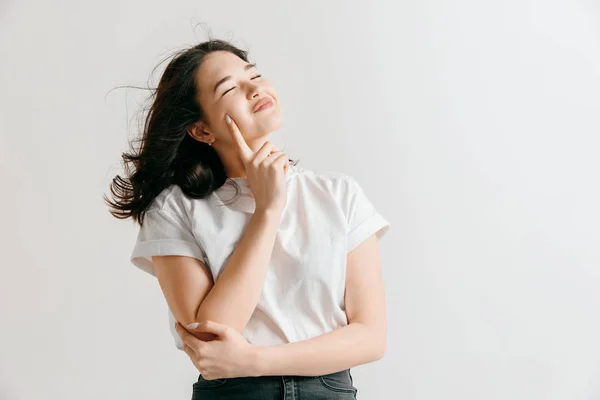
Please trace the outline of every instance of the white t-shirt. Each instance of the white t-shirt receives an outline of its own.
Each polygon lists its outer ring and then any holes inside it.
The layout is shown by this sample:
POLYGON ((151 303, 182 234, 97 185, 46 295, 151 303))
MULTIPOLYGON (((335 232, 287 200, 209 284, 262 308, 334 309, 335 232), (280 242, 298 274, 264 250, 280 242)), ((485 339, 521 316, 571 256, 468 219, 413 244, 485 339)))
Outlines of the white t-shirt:
MULTIPOLYGON (((318 172, 290 164, 285 179, 287 190, 287 202, 282 214, 263 288, 257 305, 242 334, 250 344, 265 346, 305 340, 327 333, 348 324, 344 302, 347 253, 375 232, 380 240, 390 227, 389 222, 377 211, 354 178, 339 172, 318 172)), ((179 255, 193 257, 203 261, 209 269, 215 282, 223 271, 255 209, 255 202, 246 178, 233 178, 240 187, 239 197, 233 204, 225 205, 235 194, 235 190, 229 182, 204 199, 188 198, 177 185, 172 185, 161 192, 148 209, 130 259, 134 265, 155 276, 151 256, 156 255, 179 255)), ((178 349, 183 350, 180 338, 174 327, 175 321, 173 314, 168 309, 170 329, 178 349)))

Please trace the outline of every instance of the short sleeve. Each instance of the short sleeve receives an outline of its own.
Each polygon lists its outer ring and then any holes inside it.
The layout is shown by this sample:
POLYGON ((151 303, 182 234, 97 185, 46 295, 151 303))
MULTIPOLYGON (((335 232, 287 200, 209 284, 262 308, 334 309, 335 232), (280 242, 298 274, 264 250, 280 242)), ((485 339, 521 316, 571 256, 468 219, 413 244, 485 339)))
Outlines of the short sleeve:
POLYGON ((371 235, 375 234, 378 240, 382 238, 389 229, 390 225, 389 221, 381 215, 368 198, 362 188, 354 178, 346 176, 346 184, 348 185, 345 192, 348 197, 342 202, 345 206, 345 212, 347 220, 347 254, 351 251, 371 235))
POLYGON ((136 242, 130 258, 133 265, 156 277, 152 261, 152 256, 171 255, 178 255, 192 257, 205 261, 204 253, 189 227, 185 222, 182 217, 170 212, 158 209, 152 209, 147 211, 144 217, 143 223, 140 227, 136 242))

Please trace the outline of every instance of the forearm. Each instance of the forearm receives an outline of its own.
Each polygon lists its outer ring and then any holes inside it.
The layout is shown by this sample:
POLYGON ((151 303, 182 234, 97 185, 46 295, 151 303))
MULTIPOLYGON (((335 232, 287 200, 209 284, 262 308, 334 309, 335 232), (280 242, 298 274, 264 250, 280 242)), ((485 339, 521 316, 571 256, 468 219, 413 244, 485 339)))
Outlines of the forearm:
POLYGON ((282 375, 317 376, 336 372, 375 361, 381 358, 385 349, 385 332, 379 332, 371 327, 361 323, 351 323, 346 326, 308 340, 272 346, 256 346, 254 354, 254 370, 250 372, 255 376, 282 375))
POLYGON ((196 315, 196 321, 211 320, 230 326, 242 333, 246 325, 255 309, 261 294, 280 221, 281 213, 277 211, 265 210, 257 210, 251 218, 242 237, 219 278, 201 304, 196 315))

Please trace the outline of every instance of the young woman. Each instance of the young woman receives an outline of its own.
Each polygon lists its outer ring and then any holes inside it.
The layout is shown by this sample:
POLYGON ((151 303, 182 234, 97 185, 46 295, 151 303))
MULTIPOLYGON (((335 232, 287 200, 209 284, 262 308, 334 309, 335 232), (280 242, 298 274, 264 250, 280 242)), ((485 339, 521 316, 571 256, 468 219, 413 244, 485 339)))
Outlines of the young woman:
POLYGON ((391 224, 376 210, 354 178, 339 172, 318 172, 300 167, 269 141, 271 133, 283 124, 281 105, 274 87, 247 58, 248 53, 223 40, 210 40, 178 53, 168 64, 157 87, 146 119, 140 150, 122 156, 134 169, 127 168, 128 178, 115 177, 111 186, 114 202, 107 199, 116 218, 134 218, 141 226, 131 257, 131 263, 156 277, 168 304, 170 327, 177 348, 185 351, 201 374, 193 385, 193 399, 356 399, 350 368, 380 359, 385 352, 386 334, 384 290, 377 242, 387 231, 391 224))

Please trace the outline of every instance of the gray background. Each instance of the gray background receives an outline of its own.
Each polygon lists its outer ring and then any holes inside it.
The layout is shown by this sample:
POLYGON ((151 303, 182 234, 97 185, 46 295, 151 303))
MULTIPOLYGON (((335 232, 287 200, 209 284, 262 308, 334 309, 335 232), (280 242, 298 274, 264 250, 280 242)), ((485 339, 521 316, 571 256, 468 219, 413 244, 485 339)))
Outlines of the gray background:
POLYGON ((185 354, 175 349, 167 324, 167 308, 156 280, 128 264, 138 227, 110 216, 102 200, 111 179, 120 171, 120 155, 137 131, 139 106, 148 93, 133 89, 109 90, 120 85, 145 85, 154 66, 168 51, 206 39, 204 27, 246 49, 279 93, 286 123, 272 138, 300 165, 318 170, 342 171, 355 177, 393 228, 380 243, 388 313, 388 351, 381 361, 352 368, 359 398, 417 400, 600 399, 600 259, 599 248, 600 8, 597 2, 580 0, 426 1, 164 1, 37 1, 0 3, 0 168, 2 192, 0 307, 0 399, 186 399, 198 374, 185 354))

